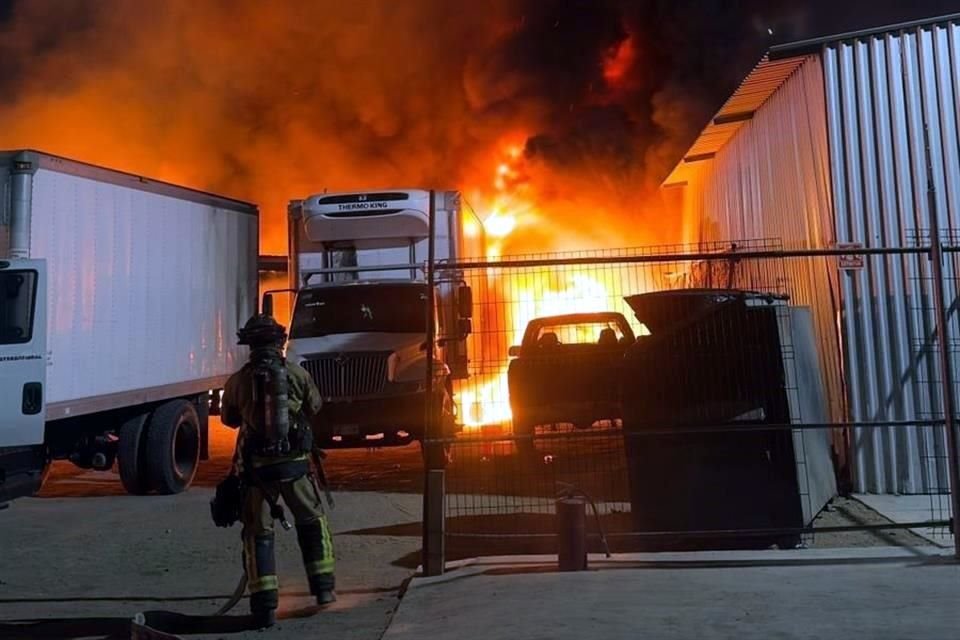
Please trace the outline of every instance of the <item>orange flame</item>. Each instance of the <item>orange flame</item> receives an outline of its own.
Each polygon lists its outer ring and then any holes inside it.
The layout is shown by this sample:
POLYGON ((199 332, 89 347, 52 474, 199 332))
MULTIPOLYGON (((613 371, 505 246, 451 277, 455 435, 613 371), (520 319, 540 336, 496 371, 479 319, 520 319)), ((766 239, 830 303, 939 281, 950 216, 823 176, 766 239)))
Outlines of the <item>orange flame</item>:
MULTIPOLYGON (((487 269, 486 284, 502 317, 493 320, 508 327, 502 338, 480 324, 484 319, 478 319, 471 347, 475 359, 489 361, 498 355, 505 356, 509 346, 519 344, 528 323, 535 318, 561 314, 615 310, 628 311, 622 300, 612 301, 611 292, 620 290, 614 272, 566 271, 555 276, 548 285, 535 273, 487 269), (491 344, 490 338, 507 339, 507 344, 491 344), (496 299, 509 294, 509 300, 496 299), (477 353, 478 348, 492 353, 477 353)), ((484 220, 487 242, 487 257, 494 258, 503 255, 504 243, 526 228, 544 220, 522 178, 520 147, 513 145, 505 148, 504 155, 496 164, 492 183, 494 195, 484 220)), ((512 418, 509 400, 506 357, 493 363, 493 371, 473 371, 471 377, 458 386, 458 400, 461 422, 466 429, 494 426, 505 427, 512 418)))

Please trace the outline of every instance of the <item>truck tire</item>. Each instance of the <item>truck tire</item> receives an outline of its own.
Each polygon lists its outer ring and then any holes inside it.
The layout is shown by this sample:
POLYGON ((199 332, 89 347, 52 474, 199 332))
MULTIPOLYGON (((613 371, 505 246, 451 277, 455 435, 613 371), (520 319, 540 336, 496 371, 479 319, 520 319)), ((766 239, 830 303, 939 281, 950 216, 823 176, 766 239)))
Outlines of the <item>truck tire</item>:
POLYGON ((187 400, 180 399, 171 401, 158 407, 151 416, 146 434, 146 445, 144 456, 148 478, 151 484, 159 493, 168 495, 182 492, 189 487, 195 475, 198 466, 201 447, 201 438, 199 420, 194 404, 187 400))
POLYGON ((131 495, 144 495, 150 491, 150 487, 145 466, 144 454, 146 442, 145 434, 148 414, 139 414, 127 420, 120 428, 117 456, 120 479, 125 490, 131 495))

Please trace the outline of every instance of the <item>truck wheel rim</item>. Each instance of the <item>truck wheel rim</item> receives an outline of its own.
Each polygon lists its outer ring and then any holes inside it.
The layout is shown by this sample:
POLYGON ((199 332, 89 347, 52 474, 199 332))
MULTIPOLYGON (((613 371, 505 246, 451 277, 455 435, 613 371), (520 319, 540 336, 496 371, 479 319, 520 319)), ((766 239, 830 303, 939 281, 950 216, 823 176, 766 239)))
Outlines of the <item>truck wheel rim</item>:
POLYGON ((190 478, 195 468, 197 456, 199 449, 199 432, 190 421, 184 420, 179 422, 175 431, 173 445, 173 453, 174 471, 180 479, 190 478))

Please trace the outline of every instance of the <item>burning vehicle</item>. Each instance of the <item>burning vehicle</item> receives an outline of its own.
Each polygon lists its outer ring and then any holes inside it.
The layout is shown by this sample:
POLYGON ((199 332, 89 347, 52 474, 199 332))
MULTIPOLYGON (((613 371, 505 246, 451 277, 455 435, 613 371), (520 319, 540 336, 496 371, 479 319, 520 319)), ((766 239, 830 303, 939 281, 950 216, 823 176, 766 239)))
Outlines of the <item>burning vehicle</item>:
MULTIPOLYGON (((512 358, 508 371, 509 396, 515 436, 532 436, 537 425, 572 424, 575 428, 584 429, 599 421, 616 422, 621 416, 619 384, 624 352, 636 339, 633 330, 623 314, 615 312, 594 312, 542 317, 533 320, 527 325, 521 345, 510 347, 509 354, 512 358)), ((528 448, 533 446, 532 438, 517 439, 517 447, 528 448)))

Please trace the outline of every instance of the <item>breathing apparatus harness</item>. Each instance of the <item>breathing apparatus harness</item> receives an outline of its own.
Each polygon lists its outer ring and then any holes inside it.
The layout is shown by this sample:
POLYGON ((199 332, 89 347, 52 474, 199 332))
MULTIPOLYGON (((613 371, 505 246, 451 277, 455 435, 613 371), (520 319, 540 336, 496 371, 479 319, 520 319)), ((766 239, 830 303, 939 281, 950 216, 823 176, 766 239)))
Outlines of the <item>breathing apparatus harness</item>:
POLYGON ((264 482, 298 477, 310 473, 310 462, 305 459, 285 461, 254 467, 253 458, 260 460, 300 454, 313 454, 318 474, 323 474, 320 457, 313 450, 312 429, 299 413, 291 425, 289 406, 289 385, 286 362, 281 350, 287 336, 284 328, 269 315, 261 313, 252 317, 238 333, 238 344, 250 347, 250 360, 247 366, 251 368, 253 411, 259 429, 255 432, 246 431, 238 451, 241 474, 232 473, 218 486, 216 495, 211 505, 211 513, 217 526, 228 527, 239 520, 245 483, 261 490, 270 507, 271 517, 279 521, 286 531, 292 528, 275 496, 264 487, 264 482))

